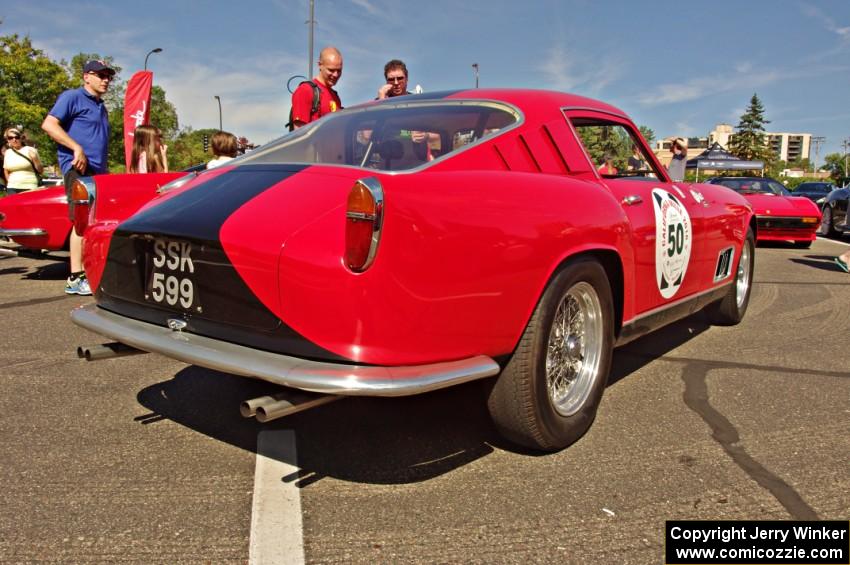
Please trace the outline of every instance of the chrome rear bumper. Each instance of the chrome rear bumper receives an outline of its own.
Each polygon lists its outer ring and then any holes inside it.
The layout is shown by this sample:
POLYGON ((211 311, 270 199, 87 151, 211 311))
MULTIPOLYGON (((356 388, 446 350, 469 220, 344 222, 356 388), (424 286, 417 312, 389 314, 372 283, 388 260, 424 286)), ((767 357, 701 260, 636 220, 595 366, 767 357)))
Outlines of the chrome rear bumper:
POLYGON ((12 237, 35 236, 42 236, 47 235, 47 231, 41 228, 31 228, 29 229, 0 229, 0 236, 12 237))
POLYGON ((495 375, 501 370, 491 357, 480 356, 454 361, 422 365, 402 366, 366 366, 314 361, 258 350, 236 344, 170 329, 120 316, 91 304, 77 308, 71 314, 72 320, 79 326, 141 350, 157 353, 191 364, 243 376, 256 378, 285 386, 312 392, 340 395, 365 396, 405 396, 423 393, 495 375))

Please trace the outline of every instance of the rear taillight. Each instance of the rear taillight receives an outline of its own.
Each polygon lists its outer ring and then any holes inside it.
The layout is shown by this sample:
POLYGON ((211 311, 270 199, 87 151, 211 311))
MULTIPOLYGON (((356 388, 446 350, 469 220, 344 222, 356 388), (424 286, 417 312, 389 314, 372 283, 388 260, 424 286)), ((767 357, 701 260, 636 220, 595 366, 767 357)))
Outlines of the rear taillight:
POLYGON ((77 234, 81 236, 84 234, 89 222, 91 203, 90 192, 85 182, 80 179, 76 179, 71 187, 70 198, 74 211, 74 229, 77 234))
POLYGON ((346 214, 345 249, 345 265, 354 272, 364 272, 374 261, 381 233, 384 200, 382 187, 379 181, 372 177, 357 180, 348 195, 346 214))

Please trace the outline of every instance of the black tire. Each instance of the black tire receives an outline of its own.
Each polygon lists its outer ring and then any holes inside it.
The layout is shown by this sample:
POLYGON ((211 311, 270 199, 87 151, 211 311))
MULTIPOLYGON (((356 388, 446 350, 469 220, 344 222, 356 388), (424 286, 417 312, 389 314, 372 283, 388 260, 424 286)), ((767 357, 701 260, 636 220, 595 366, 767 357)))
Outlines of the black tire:
POLYGON ((736 325, 742 320, 747 309, 752 287, 754 268, 754 260, 755 240, 753 231, 749 228, 743 244, 735 274, 735 281, 729 285, 726 293, 723 298, 707 306, 706 310, 712 325, 736 325))
POLYGON ((793 244, 795 248, 802 249, 808 249, 812 246, 812 241, 794 241, 793 244))
POLYGON ((517 444, 536 449, 550 451, 559 450, 579 439, 591 425, 606 385, 612 357, 614 314, 612 296, 606 273, 599 263, 587 258, 569 263, 554 276, 541 297, 512 357, 491 388, 488 397, 488 408, 495 425, 503 436, 517 444), (563 325, 571 319, 569 327, 563 325), (567 311, 572 313, 568 320, 567 311))
POLYGON ((822 221, 818 229, 817 234, 829 237, 834 237, 838 235, 838 233, 835 228, 833 220, 833 209, 826 205, 822 211, 822 221))

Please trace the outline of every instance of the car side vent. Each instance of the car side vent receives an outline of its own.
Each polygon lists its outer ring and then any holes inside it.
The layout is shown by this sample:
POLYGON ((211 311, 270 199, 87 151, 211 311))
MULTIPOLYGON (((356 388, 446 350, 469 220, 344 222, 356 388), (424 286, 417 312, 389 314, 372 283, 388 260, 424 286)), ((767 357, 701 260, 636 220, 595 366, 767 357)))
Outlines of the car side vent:
POLYGON ((510 136, 497 143, 496 147, 500 155, 511 171, 524 172, 540 172, 540 168, 533 156, 526 142, 521 135, 516 136, 510 136))
POLYGON ((715 283, 719 282, 727 278, 731 273, 734 255, 734 247, 730 247, 721 251, 718 257, 714 278, 715 283))

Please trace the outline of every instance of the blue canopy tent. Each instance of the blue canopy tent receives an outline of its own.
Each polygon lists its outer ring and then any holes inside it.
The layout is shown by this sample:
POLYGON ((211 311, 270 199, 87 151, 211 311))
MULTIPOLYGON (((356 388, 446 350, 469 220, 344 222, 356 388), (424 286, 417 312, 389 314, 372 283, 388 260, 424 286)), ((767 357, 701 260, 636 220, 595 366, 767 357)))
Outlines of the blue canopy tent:
POLYGON ((699 174, 700 170, 756 170, 763 171, 764 167, 764 161, 753 161, 743 160, 733 155, 726 150, 716 141, 713 145, 697 156, 686 161, 686 169, 696 169, 696 180, 699 181, 699 174))

